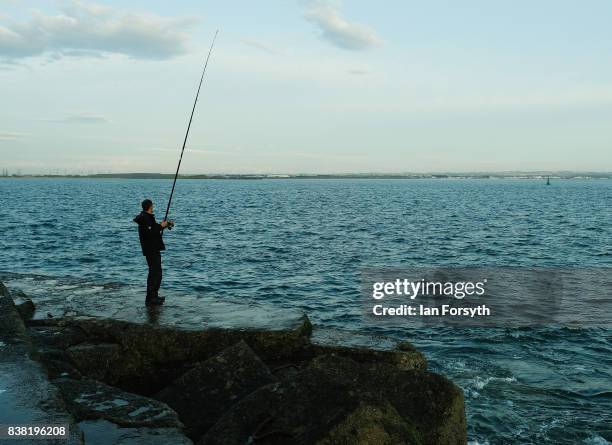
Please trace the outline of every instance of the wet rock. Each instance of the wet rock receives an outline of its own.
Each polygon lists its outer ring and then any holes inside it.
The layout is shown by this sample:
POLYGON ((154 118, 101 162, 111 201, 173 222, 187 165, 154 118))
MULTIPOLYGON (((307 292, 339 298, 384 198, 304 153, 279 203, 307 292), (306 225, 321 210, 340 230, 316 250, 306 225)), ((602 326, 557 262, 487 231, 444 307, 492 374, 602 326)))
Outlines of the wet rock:
MULTIPOLYGON (((37 327, 62 326, 64 330, 71 329, 75 338, 84 337, 90 341, 120 344, 124 353, 122 369, 129 368, 131 372, 108 377, 107 383, 123 386, 132 375, 148 381, 157 378, 149 372, 153 369, 157 375, 160 368, 171 368, 177 365, 205 360, 243 339, 267 365, 274 368, 296 365, 320 355, 334 353, 349 357, 359 362, 368 363, 382 362, 392 364, 401 369, 426 369, 426 361, 423 355, 411 346, 395 351, 379 351, 363 348, 316 345, 311 344, 309 338, 313 326, 306 316, 295 329, 274 331, 225 329, 211 329, 200 331, 193 331, 167 327, 144 325, 121 321, 104 319, 65 319, 36 321, 37 327)), ((184 370, 179 367, 176 372, 184 370)))
POLYGON ((166 445, 170 444, 175 445, 193 445, 193 442, 184 435, 179 428, 128 428, 120 427, 112 423, 105 420, 96 420, 94 421, 84 421, 79 423, 79 427, 83 432, 86 445, 166 445))
MULTIPOLYGON (((176 410, 187 426, 188 435, 203 444, 242 444, 252 442, 266 444, 324 445, 337 443, 356 444, 401 443, 428 445, 450 445, 467 443, 463 392, 444 377, 426 371, 426 359, 408 342, 400 344, 393 351, 378 351, 365 348, 316 345, 310 342, 311 325, 307 318, 293 329, 271 331, 252 329, 210 329, 198 331, 112 320, 80 317, 32 321, 29 330, 40 349, 40 356, 52 377, 78 377, 82 374, 126 391, 147 396, 152 395, 176 410)), ((125 400, 108 394, 120 389, 111 388, 97 393, 104 412, 121 406, 106 407, 102 401, 125 400)), ((116 412, 113 417, 96 416, 133 429, 138 426, 125 421, 127 413, 116 412)))
POLYGON ((51 348, 64 350, 68 348, 91 340, 86 333, 77 327, 65 326, 29 326, 27 330, 29 336, 38 348, 51 348))
POLYGON ((199 437, 233 404, 256 389, 276 380, 267 367, 243 340, 204 362, 198 364, 154 397, 166 403, 176 411, 186 426, 187 435, 191 437, 199 437))
POLYGON ((272 369, 271 372, 278 380, 283 380, 289 378, 295 377, 299 372, 300 368, 298 364, 290 363, 291 364, 282 365, 272 369))
POLYGON ((44 366, 50 379, 54 379, 66 377, 74 379, 78 379, 82 378, 82 373, 68 362, 63 360, 59 360, 45 355, 41 355, 40 358, 41 362, 44 366))
POLYGON ((22 319, 19 314, 10 295, 0 296, 0 340, 11 343, 18 342, 29 342, 27 338, 25 326, 22 319))
POLYGON ((62 377, 69 377, 78 379, 82 377, 81 373, 71 362, 65 350, 71 346, 79 343, 85 339, 82 332, 65 327, 53 326, 31 326, 27 328, 27 332, 37 351, 37 358, 44 366, 50 379, 62 377))
POLYGON ((260 443, 288 443, 305 445, 327 440, 327 443, 354 443, 350 441, 333 442, 334 438, 346 437, 356 427, 355 438, 367 443, 375 436, 391 442, 398 434, 408 438, 406 443, 439 445, 467 443, 462 392, 441 376, 423 371, 399 369, 391 364, 379 363, 365 364, 337 355, 326 355, 315 359, 294 377, 260 388, 233 406, 199 441, 199 445, 229 444, 241 444, 253 441, 260 443), (381 422, 381 413, 390 414, 389 423, 381 422))
POLYGON ((317 356, 329 354, 334 354, 350 358, 359 363, 383 363, 391 365, 396 368, 402 370, 426 369, 427 365, 425 357, 408 342, 404 342, 402 350, 388 351, 373 350, 366 348, 361 348, 337 346, 333 346, 313 345, 313 355, 317 356))
POLYGON ((313 326, 310 320, 306 314, 304 314, 300 320, 300 324, 298 326, 295 330, 295 334, 300 337, 306 337, 310 338, 312 334, 313 328, 313 326))
POLYGON ((31 358, 32 346, 26 334, 25 326, 10 296, 0 296, 0 382, 2 382, 2 391, 0 391, 0 424, 21 423, 70 424, 70 435, 68 440, 46 441, 50 443, 61 443, 67 445, 73 445, 82 444, 80 430, 74 425, 72 417, 68 412, 57 388, 50 383, 42 366, 31 358))
POLYGON ((117 366, 120 366, 122 355, 121 347, 117 344, 107 343, 94 344, 88 343, 85 343, 70 347, 66 351, 66 355, 78 370, 83 374, 97 380, 112 380, 107 377, 113 374, 117 366))
POLYGON ((0 281, 0 297, 10 297, 10 293, 9 291, 4 284, 0 281))
POLYGON ((55 348, 42 346, 37 348, 37 359, 45 368, 50 379, 54 379, 62 377, 69 377, 79 379, 83 376, 82 375, 79 370, 74 367, 70 362, 68 357, 65 351, 55 348))
POLYGON ((22 291, 15 291, 12 295, 15 305, 21 317, 24 321, 28 321, 33 317, 35 310, 35 306, 31 299, 22 291))
MULTIPOLYGON (((0 424, 22 424, 27 423, 50 424, 69 424, 70 434, 68 440, 46 441, 40 441, 52 444, 73 445, 82 444, 81 434, 56 387, 50 383, 44 370, 39 363, 29 358, 21 345, 12 345, 0 348, 0 380, 2 384, 2 390, 0 394, 0 424)), ((4 443, 0 438, 0 443, 4 443)))
POLYGON ((408 352, 414 352, 418 350, 409 342, 407 341, 402 341, 396 344, 396 350, 408 352))
POLYGON ((70 410, 78 420, 95 419, 104 419, 121 426, 130 427, 164 427, 179 428, 183 427, 177 415, 172 409, 162 402, 134 394, 128 393, 94 380, 85 379, 77 380, 66 378, 60 378, 52 382, 59 387, 70 410))
MULTIPOLYGON (((29 320, 27 330, 11 297, 0 296, 0 378, 11 385, 10 391, 0 394, 0 422, 45 420, 70 422, 73 432, 72 443, 79 443, 79 431, 70 412, 80 420, 89 444, 190 444, 182 430, 179 414, 187 425, 188 433, 201 444, 293 444, 297 445, 372 444, 454 445, 467 443, 463 392, 442 376, 427 371, 425 358, 409 343, 400 343, 394 351, 377 351, 364 348, 316 345, 310 342, 312 327, 307 317, 292 329, 271 331, 258 329, 210 329, 197 331, 112 320, 79 317, 29 320), (29 357, 38 357, 63 393, 64 399, 46 377, 41 366, 29 357), (158 400, 145 397, 155 393, 158 400)), ((0 294, 9 292, 0 286, 0 294)))
POLYGON ((399 444, 410 445, 422 445, 420 437, 414 426, 405 421, 389 403, 378 405, 362 403, 354 411, 349 414, 337 425, 332 429, 326 437, 316 443, 319 445, 335 445, 339 444, 362 445, 395 445, 399 444))
POLYGON ((254 329, 222 329, 218 328, 196 331, 150 325, 146 325, 107 319, 67 319, 39 320, 35 323, 37 327, 58 327, 78 329, 85 334, 90 343, 118 345, 119 349, 110 346, 100 352, 100 358, 96 358, 97 351, 92 347, 88 347, 83 343, 67 349, 76 367, 84 374, 114 386, 133 392, 151 395, 159 391, 186 372, 193 363, 204 361, 243 340, 266 363, 283 363, 303 357, 306 350, 310 344, 309 337, 312 327, 309 320, 305 318, 293 329, 273 331, 254 329))
POLYGON ((423 444, 439 445, 463 444, 467 442, 467 432, 463 391, 446 378, 438 374, 419 370, 409 370, 403 371, 383 363, 363 364, 358 370, 350 359, 334 355, 325 355, 313 360, 309 367, 323 373, 333 373, 338 379, 339 376, 352 377, 357 385, 356 390, 372 394, 375 398, 383 397, 389 401, 403 418, 413 423, 421 436, 423 444))
POLYGON ((393 405, 404 418, 408 417, 412 419, 423 438, 423 444, 450 445, 467 443, 467 428, 465 414, 464 396, 462 390, 445 377, 435 373, 415 371, 389 375, 387 380, 383 372, 379 375, 378 385, 388 385, 387 396, 393 405))
POLYGON ((314 379, 304 375, 302 371, 295 379, 287 380, 260 388, 236 404, 199 440, 198 445, 227 445, 251 443, 304 445, 312 444, 326 436, 343 414, 355 410, 360 402, 357 394, 349 383, 331 379, 314 379))
POLYGON ((203 330, 187 330, 175 328, 139 324, 108 319, 78 319, 66 321, 73 326, 78 326, 93 337, 103 339, 108 342, 119 343, 127 349, 136 350, 154 362, 188 360, 195 361, 208 358, 243 339, 263 360, 289 356, 309 342, 309 337, 312 327, 306 316, 295 328, 284 330, 232 329, 215 328, 203 330))

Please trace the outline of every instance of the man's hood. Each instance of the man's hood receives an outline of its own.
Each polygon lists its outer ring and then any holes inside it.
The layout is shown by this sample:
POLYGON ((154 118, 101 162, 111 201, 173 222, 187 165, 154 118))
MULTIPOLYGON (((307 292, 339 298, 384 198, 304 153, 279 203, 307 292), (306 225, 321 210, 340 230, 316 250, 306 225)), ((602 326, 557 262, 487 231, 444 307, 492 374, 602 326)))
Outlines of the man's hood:
POLYGON ((149 221, 147 221, 151 215, 146 212, 142 211, 141 213, 136 216, 133 220, 136 223, 140 225, 146 224, 149 221))

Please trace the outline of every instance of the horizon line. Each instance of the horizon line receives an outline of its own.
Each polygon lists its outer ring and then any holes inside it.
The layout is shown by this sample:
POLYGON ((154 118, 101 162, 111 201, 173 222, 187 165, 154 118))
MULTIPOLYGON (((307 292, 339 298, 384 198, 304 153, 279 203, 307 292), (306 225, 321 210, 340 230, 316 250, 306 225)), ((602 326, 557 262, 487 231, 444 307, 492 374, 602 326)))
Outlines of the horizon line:
MULTIPOLYGON (((302 172, 298 173, 268 172, 233 173, 229 172, 210 173, 180 173, 178 177, 219 177, 224 176, 241 177, 291 177, 368 176, 374 177, 389 176, 407 177, 412 176, 472 176, 477 175, 481 176, 492 175, 502 176, 507 175, 534 175, 538 176, 555 175, 579 175, 583 174, 594 175, 612 175, 612 171, 600 170, 484 170, 447 171, 438 171, 408 172, 336 172, 324 173, 302 172)), ((120 172, 69 172, 66 168, 63 172, 31 173, 23 173, 18 169, 12 172, 7 169, 2 169, 0 177, 89 177, 112 176, 167 176, 174 177, 175 172, 136 172, 132 171, 120 172)))

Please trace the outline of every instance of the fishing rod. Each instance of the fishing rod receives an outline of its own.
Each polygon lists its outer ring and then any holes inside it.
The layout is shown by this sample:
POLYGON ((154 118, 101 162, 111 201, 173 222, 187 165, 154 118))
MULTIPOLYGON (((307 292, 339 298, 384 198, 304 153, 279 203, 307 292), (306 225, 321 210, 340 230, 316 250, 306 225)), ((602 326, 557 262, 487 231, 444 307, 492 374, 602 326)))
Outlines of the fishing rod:
MULTIPOLYGON (((194 102, 185 136, 174 179, 167 207, 164 218, 164 221, 168 221, 167 220, 178 176, 190 129, 196 107, 200 91, 211 54, 219 31, 216 30, 207 56, 201 77, 194 102)), ((168 226, 169 230, 172 226, 168 226)))

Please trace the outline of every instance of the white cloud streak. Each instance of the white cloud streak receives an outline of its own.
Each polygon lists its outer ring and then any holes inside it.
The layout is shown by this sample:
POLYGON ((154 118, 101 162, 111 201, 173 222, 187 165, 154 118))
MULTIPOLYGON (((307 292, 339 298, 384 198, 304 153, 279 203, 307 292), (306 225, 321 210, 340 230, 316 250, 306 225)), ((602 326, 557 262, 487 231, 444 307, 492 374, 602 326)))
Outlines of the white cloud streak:
POLYGON ((61 118, 53 118, 43 119, 43 121, 51 123, 79 124, 101 124, 110 122, 105 116, 91 114, 81 113, 83 114, 78 114, 66 116, 61 118))
POLYGON ((359 76, 367 75, 370 74, 370 71, 365 69, 360 69, 356 68, 358 69, 351 69, 347 70, 348 73, 352 75, 359 76))
POLYGON ((241 40, 242 45, 243 44, 267 53, 275 55, 280 55, 281 51, 277 50, 276 48, 269 44, 260 40, 251 38, 245 38, 241 40))
POLYGON ((318 27, 321 32, 321 37, 333 45, 346 50, 357 51, 364 50, 379 46, 383 43, 382 39, 370 27, 357 23, 353 23, 342 17, 338 11, 330 5, 322 4, 317 2, 310 6, 305 13, 305 18, 318 27))
POLYGON ((10 132, 0 132, 0 141, 12 141, 23 138, 25 134, 10 132))
POLYGON ((32 11, 29 19, 24 21, 16 21, 4 16, 0 16, 0 58, 9 61, 43 55, 51 55, 55 57, 70 56, 98 56, 102 54, 119 54, 138 59, 168 59, 188 52, 190 40, 187 30, 200 20, 195 17, 162 17, 147 13, 133 13, 116 10, 110 7, 78 1, 73 1, 65 6, 59 14, 51 15, 38 11, 32 11))

